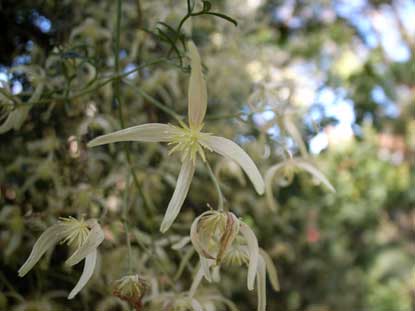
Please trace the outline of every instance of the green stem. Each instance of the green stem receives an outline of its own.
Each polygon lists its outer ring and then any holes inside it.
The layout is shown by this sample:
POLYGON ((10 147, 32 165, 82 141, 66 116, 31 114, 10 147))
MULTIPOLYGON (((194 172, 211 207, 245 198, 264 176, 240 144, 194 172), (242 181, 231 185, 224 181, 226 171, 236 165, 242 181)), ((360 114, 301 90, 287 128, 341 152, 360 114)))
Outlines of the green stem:
POLYGON ((216 190, 218 194, 218 210, 223 211, 224 209, 224 197, 220 187, 220 185, 209 163, 206 161, 205 163, 208 169, 209 174, 215 186, 216 190))
POLYGON ((128 178, 125 191, 124 194, 124 199, 123 214, 122 216, 124 227, 128 252, 128 273, 131 274, 133 273, 132 268, 132 254, 131 243, 129 233, 128 219, 129 207, 129 196, 130 182, 130 178, 128 178))
MULTIPOLYGON (((32 104, 39 104, 48 103, 52 101, 67 100, 71 100, 94 92, 117 79, 121 79, 127 76, 144 68, 156 65, 164 62, 168 62, 176 57, 168 59, 169 58, 164 58, 141 64, 141 65, 127 72, 115 74, 115 75, 106 79, 101 79, 104 81, 100 81, 96 84, 90 87, 88 87, 72 95, 66 97, 64 96, 55 96, 48 99, 39 100, 32 104)), ((16 106, 21 105, 20 103, 15 103, 16 106)), ((25 95, 25 93, 21 93, 20 95, 25 95)), ((0 87, 0 93, 2 90, 0 87)), ((33 93, 29 93, 29 95, 33 93)))
MULTIPOLYGON (((120 41, 121 20, 122 6, 122 0, 117 0, 117 13, 115 29, 116 33, 115 38, 115 42, 114 61, 116 76, 113 80, 114 94, 113 100, 117 103, 118 108, 118 112, 121 128, 125 128, 125 123, 123 113, 123 107, 122 102, 120 98, 120 87, 121 79, 119 59, 120 41)), ((152 214, 154 209, 151 204, 146 198, 137 176, 133 168, 133 166, 129 146, 129 144, 124 145, 124 150, 129 168, 133 178, 134 183, 139 192, 143 199, 144 205, 150 212, 152 216, 150 220, 155 220, 152 214)), ((124 226, 128 225, 125 222, 124 226)), ((131 73, 130 71, 127 75, 131 73)))
MULTIPOLYGON (((115 70, 116 76, 119 76, 120 70, 119 58, 120 46, 121 15, 122 13, 122 0, 117 0, 117 10, 115 26, 115 45, 114 58, 115 70)), ((129 228, 127 219, 128 217, 128 200, 129 182, 127 182, 126 190, 124 200, 124 213, 122 217, 123 222, 125 231, 127 245, 128 251, 128 270, 131 274, 132 267, 131 263, 132 261, 131 248, 131 244, 129 234, 129 228)), ((121 128, 125 128, 125 124, 123 116, 123 111, 122 102, 120 99, 120 78, 116 78, 113 82, 114 94, 113 99, 117 104, 118 108, 118 112, 121 128)), ((135 181, 137 178, 132 168, 128 145, 125 145, 124 149, 130 169, 135 181)), ((137 185, 140 189, 139 184, 137 179, 137 185)))

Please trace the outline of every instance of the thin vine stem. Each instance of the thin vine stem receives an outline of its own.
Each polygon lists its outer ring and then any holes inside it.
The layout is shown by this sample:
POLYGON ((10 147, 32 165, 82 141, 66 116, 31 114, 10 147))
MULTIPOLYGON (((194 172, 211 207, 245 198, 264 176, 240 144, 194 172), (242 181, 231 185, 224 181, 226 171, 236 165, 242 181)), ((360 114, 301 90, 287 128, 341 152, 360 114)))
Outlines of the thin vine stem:
POLYGON ((129 177, 127 180, 123 201, 124 206, 123 207, 123 213, 122 217, 126 238, 127 247, 128 251, 128 270, 129 274, 133 274, 132 263, 132 253, 131 242, 129 232, 128 220, 129 206, 129 196, 130 186, 131 182, 129 177))
MULTIPOLYGON (((120 72, 119 56, 120 48, 120 36, 121 24, 122 4, 122 0, 117 0, 117 9, 115 25, 115 41, 114 62, 116 75, 118 76, 120 72)), ((128 207, 128 200, 129 182, 127 182, 124 199, 124 211, 122 219, 124 227, 128 251, 128 270, 130 274, 132 271, 132 260, 131 243, 129 235, 129 227, 127 219, 128 207)), ((118 108, 118 112, 121 128, 125 128, 125 124, 123 116, 123 109, 122 102, 120 99, 120 78, 116 78, 113 82, 113 86, 114 92, 113 101, 117 104, 118 108)), ((136 184, 139 189, 141 188, 138 182, 138 180, 132 168, 130 154, 128 145, 124 145, 124 149, 133 179, 137 180, 136 184)))
POLYGON ((224 198, 219 182, 214 173, 208 161, 205 161, 206 166, 208 170, 210 177, 212 180, 215 186, 218 196, 218 210, 223 211, 224 209, 224 198))

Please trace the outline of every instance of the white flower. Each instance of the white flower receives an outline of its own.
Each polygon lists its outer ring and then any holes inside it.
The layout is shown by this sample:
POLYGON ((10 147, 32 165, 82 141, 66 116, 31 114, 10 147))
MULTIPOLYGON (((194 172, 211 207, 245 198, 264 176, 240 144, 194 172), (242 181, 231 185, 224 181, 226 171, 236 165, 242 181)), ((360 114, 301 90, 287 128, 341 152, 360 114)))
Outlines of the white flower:
POLYGON ((78 282, 74 288, 69 294, 68 299, 73 299, 86 284, 92 276, 95 267, 97 255, 97 247, 104 241, 104 234, 96 219, 90 219, 86 221, 76 219, 71 217, 69 218, 61 218, 61 221, 47 229, 39 238, 36 242, 27 260, 18 271, 18 275, 22 277, 26 275, 40 259, 47 250, 54 247, 60 241, 74 247, 75 251, 66 261, 67 265, 72 266, 85 259, 85 264, 83 272, 78 282))
POLYGON ((254 288, 255 276, 258 263, 259 251, 258 241, 254 233, 248 225, 238 219, 232 212, 209 211, 202 214, 193 221, 190 234, 192 243, 199 255, 203 274, 207 280, 211 281, 210 267, 220 264, 224 258, 228 255, 230 248, 237 237, 241 237, 247 249, 248 261, 248 271, 247 286, 250 291, 254 288))
POLYGON ((207 105, 207 95, 206 84, 202 72, 202 67, 199 54, 194 44, 191 41, 188 45, 190 51, 191 65, 191 72, 188 93, 188 116, 189 126, 180 121, 181 127, 166 124, 152 123, 135 126, 98 137, 87 144, 91 147, 115 142, 128 141, 155 142, 166 142, 170 145, 174 145, 170 153, 177 152, 181 153, 182 166, 178 177, 177 184, 160 228, 161 232, 167 231, 172 224, 179 213, 182 205, 189 190, 195 169, 195 162, 198 155, 204 161, 206 161, 204 150, 206 148, 234 161, 241 166, 252 182, 256 190, 259 194, 263 194, 265 188, 263 179, 255 164, 245 151, 232 141, 225 138, 201 132, 206 111, 207 105))
POLYGON ((329 181, 309 160, 302 158, 291 158, 289 159, 270 167, 266 173, 265 177, 266 191, 266 196, 269 208, 276 210, 277 206, 273 197, 272 188, 272 182, 276 174, 279 173, 278 180, 280 185, 284 186, 290 183, 294 175, 296 169, 303 169, 309 173, 320 182, 324 184, 331 191, 335 192, 334 188, 329 181))
POLYGON ((279 291, 279 284, 276 270, 271 259, 266 252, 259 248, 257 239, 254 233, 249 226, 237 218, 232 212, 208 211, 196 218, 191 227, 191 241, 200 258, 200 267, 194 277, 192 285, 189 291, 189 296, 193 297, 204 276, 209 281, 220 279, 209 271, 214 268, 213 272, 218 272, 220 263, 227 266, 235 266, 248 265, 247 288, 253 291, 255 279, 257 283, 258 303, 258 311, 265 311, 266 303, 266 274, 267 270, 272 285, 275 290, 279 291))

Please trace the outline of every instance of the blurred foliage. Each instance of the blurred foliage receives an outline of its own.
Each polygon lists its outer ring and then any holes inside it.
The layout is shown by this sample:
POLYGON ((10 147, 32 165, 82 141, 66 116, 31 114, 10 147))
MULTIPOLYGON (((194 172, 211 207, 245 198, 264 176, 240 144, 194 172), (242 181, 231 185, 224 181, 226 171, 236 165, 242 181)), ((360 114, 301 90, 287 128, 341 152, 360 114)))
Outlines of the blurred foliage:
MULTIPOLYGON (((414 116, 415 93, 414 36, 403 23, 402 13, 409 4, 405 1, 362 1, 357 4, 344 1, 248 1, 242 0, 212 1, 210 10, 228 16, 233 20, 211 15, 194 16, 185 21, 178 37, 178 25, 187 12, 187 1, 123 1, 119 57, 122 77, 117 76, 114 66, 116 1, 7 1, 0 1, 0 21, 4 33, 0 38, 0 133, 0 310, 127 310, 128 305, 111 294, 114 281, 128 274, 128 250, 123 222, 129 223, 133 271, 149 280, 151 291, 144 299, 145 310, 170 311, 190 286, 198 262, 190 245, 177 252, 171 246, 189 234, 191 221, 210 206, 217 205, 216 190, 205 167, 200 164, 179 218, 167 235, 162 235, 158 229, 175 184, 180 162, 167 157, 168 146, 157 144, 115 144, 87 150, 86 143, 94 137, 120 129, 118 102, 114 100, 114 82, 120 78, 124 120, 127 126, 151 122, 174 122, 163 106, 185 117, 187 106, 187 89, 189 66, 181 40, 193 39, 201 51, 208 86, 209 102, 205 125, 207 130, 237 141, 251 156, 264 174, 271 166, 296 154, 308 157, 313 136, 324 134, 328 141, 322 153, 313 160, 334 186, 337 193, 330 193, 306 173, 298 172, 287 185, 275 181, 273 187, 279 210, 270 210, 265 197, 259 197, 233 163, 209 153, 208 159, 220 181, 227 207, 254 228, 260 244, 271 256, 278 269, 281 291, 275 294, 268 285, 268 310, 345 311, 353 310, 408 311, 415 309, 415 190, 415 125, 414 116), (76 299, 69 301, 65 297, 78 278, 80 267, 66 268, 67 249, 58 245, 53 256, 47 255, 25 279, 19 279, 16 272, 41 232, 54 223, 59 216, 83 216, 99 218, 106 234, 93 278, 76 299), (384 44, 378 18, 383 15, 396 27, 400 42, 409 52, 409 57, 395 60, 384 44), (342 121, 341 116, 331 114, 327 104, 335 106, 342 102, 350 103, 355 117, 352 123, 353 135, 339 135, 336 129, 342 121), (137 175, 138 185, 133 182, 132 171, 137 175), (125 147, 132 157, 127 159, 125 147)), ((226 269, 219 283, 203 283, 196 296, 208 310, 233 310, 231 300, 242 311, 256 310, 256 296, 246 290, 245 274, 236 269, 226 269)), ((195 3, 197 11, 204 9, 201 1, 195 3)))

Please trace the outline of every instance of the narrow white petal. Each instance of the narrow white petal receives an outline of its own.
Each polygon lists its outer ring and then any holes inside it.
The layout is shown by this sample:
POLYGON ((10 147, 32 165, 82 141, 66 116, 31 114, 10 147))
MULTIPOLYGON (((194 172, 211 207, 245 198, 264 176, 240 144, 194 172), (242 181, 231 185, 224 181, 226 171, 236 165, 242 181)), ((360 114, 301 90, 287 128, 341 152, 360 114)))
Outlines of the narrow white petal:
POLYGON ((13 126, 15 125, 17 116, 16 111, 11 111, 13 112, 10 112, 6 120, 1 124, 0 129, 0 134, 1 134, 5 133, 15 127, 13 126))
POLYGON ((97 146, 116 142, 129 141, 154 142, 168 142, 176 135, 180 133, 176 128, 172 126, 167 124, 155 123, 149 123, 131 127, 108 134, 100 136, 94 139, 88 143, 88 147, 93 147, 97 146))
POLYGON ((186 246, 190 241, 191 240, 189 236, 187 236, 181 239, 176 243, 172 245, 172 249, 177 250, 179 250, 186 246))
POLYGON ((300 132, 296 126, 290 118, 291 117, 285 117, 284 120, 284 126, 289 135, 292 137, 298 146, 303 157, 307 157, 308 156, 308 152, 305 144, 303 140, 300 132))
POLYGON ((203 214, 199 216, 192 222, 190 233, 190 238, 192 242, 192 244, 199 256, 201 267, 203 274, 208 281, 211 282, 211 280, 210 265, 208 260, 206 257, 206 253, 203 249, 203 246, 200 244, 198 235, 197 230, 197 228, 199 221, 204 214, 203 214))
POLYGON ((248 248, 249 258, 248 271, 247 286, 249 290, 253 290, 254 286, 256 271, 257 271, 259 252, 259 248, 257 239, 254 233, 251 228, 247 225, 241 221, 240 230, 241 234, 243 235, 247 243, 248 248))
POLYGON ((191 241, 194 248, 201 257, 205 258, 214 259, 214 257, 209 254, 205 251, 203 246, 200 242, 199 236, 197 230, 199 221, 204 215, 208 213, 207 211, 196 218, 191 225, 190 236, 191 241))
POLYGON ((25 105, 20 107, 10 112, 7 118, 0 127, 0 134, 2 134, 12 129, 17 130, 19 129, 27 118, 28 115, 31 108, 31 105, 27 104, 25 105))
POLYGON ((280 287, 277 270, 273 262, 271 257, 262 249, 260 249, 260 254, 262 257, 265 263, 268 276, 272 286, 275 291, 280 291, 280 287))
POLYGON ((200 261, 201 265, 204 275, 205 279, 209 282, 213 281, 212 280, 212 278, 210 270, 210 266, 212 265, 211 260, 208 259, 204 257, 200 256, 200 261))
POLYGON ((203 214, 199 216, 193 221, 193 222, 191 226, 190 233, 190 238, 193 246, 199 255, 199 256, 203 256, 203 247, 200 245, 199 240, 197 229, 199 221, 203 215, 203 214))
POLYGON ((260 255, 258 259, 257 274, 257 290, 258 302, 258 306, 257 310, 260 311, 266 311, 266 266, 264 260, 260 255))
POLYGON ((162 233, 166 232, 170 227, 176 218, 179 213, 185 199, 189 190, 194 173, 195 169, 195 166, 191 160, 183 162, 178 178, 175 190, 172 197, 170 201, 163 220, 160 229, 162 233))
POLYGON ((73 253, 71 257, 66 260, 66 265, 72 266, 78 263, 94 251, 96 251, 97 247, 103 242, 104 238, 104 233, 102 229, 97 222, 93 225, 91 229, 85 242, 73 253))
POLYGON ((276 173, 280 170, 286 166, 286 162, 281 162, 269 168, 265 175, 265 183, 266 189, 265 191, 267 203, 268 207, 273 210, 277 210, 278 205, 277 204, 273 196, 272 185, 273 187, 273 180, 276 173))
POLYGON ((196 299, 192 298, 191 302, 193 310, 196 311, 204 311, 203 307, 201 305, 196 299))
POLYGON ((189 82, 188 95, 188 110, 189 124, 191 128, 198 128, 202 123, 205 116, 207 105, 207 92, 206 83, 203 76, 200 56, 196 47, 193 42, 190 41, 188 44, 189 52, 191 60, 191 73, 189 82))
POLYGON ((27 274, 40 259, 46 251, 50 248, 54 247, 60 240, 64 238, 65 234, 65 224, 59 223, 52 226, 45 231, 41 235, 34 245, 32 250, 28 258, 19 270, 18 273, 19 276, 22 277, 27 274))
POLYGON ((329 181, 324 175, 322 172, 317 169, 314 165, 307 161, 302 159, 295 159, 293 160, 296 166, 301 168, 307 171, 308 172, 327 187, 331 191, 335 192, 334 188, 329 181))
POLYGON ((222 296, 216 295, 211 295, 206 297, 207 298, 211 300, 213 300, 221 302, 226 305, 229 309, 229 311, 239 311, 238 307, 235 304, 235 303, 228 299, 222 296))
POLYGON ((201 139, 202 143, 206 144, 206 146, 221 155, 234 161, 239 164, 248 176, 253 184, 258 194, 264 194, 264 182, 262 177, 258 169, 253 161, 245 151, 239 146, 234 142, 228 139, 222 137, 214 136, 206 136, 201 139))
POLYGON ((79 292, 87 283, 92 276, 93 274, 96 263, 97 255, 97 250, 95 249, 87 256, 86 256, 84 268, 81 276, 78 282, 71 292, 70 293, 68 297, 68 299, 73 299, 79 292))
POLYGON ((189 296, 192 297, 195 295, 196 291, 200 284, 203 278, 204 274, 202 267, 200 266, 197 271, 196 275, 193 277, 193 281, 191 287, 189 291, 189 296))
POLYGON ((221 279, 220 270, 220 265, 217 265, 212 268, 212 281, 216 283, 219 283, 221 279))

